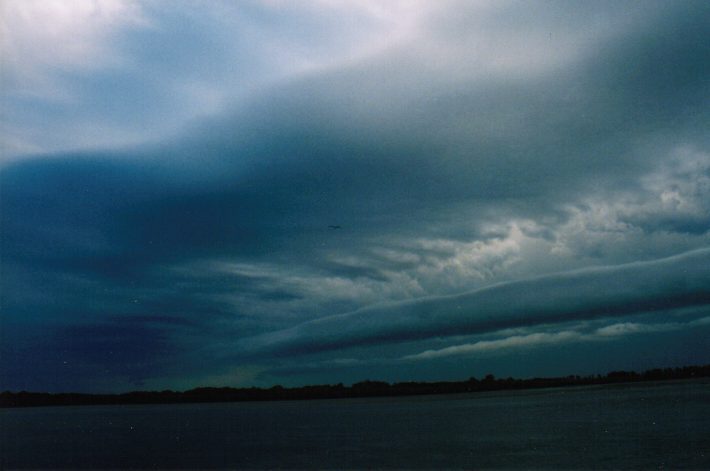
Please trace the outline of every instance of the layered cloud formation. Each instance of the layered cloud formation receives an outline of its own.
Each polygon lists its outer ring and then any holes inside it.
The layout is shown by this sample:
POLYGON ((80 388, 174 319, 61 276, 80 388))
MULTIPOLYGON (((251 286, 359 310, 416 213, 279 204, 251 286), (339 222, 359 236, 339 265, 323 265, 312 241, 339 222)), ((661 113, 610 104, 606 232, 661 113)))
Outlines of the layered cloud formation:
POLYGON ((246 343, 248 347, 299 353, 303 350, 326 350, 373 343, 398 342, 416 339, 477 333, 538 324, 619 316, 693 306, 703 306, 710 303, 710 250, 702 249, 666 259, 649 262, 640 262, 611 267, 584 269, 578 271, 545 276, 528 280, 501 283, 467 293, 443 297, 426 298, 363 309, 355 312, 320 318, 287 330, 267 334, 246 343))
POLYGON ((272 2, 214 3, 199 10, 191 3, 97 1, 53 3, 51 8, 13 1, 6 3, 3 104, 4 163, 0 171, 3 342, 0 369, 3 388, 116 390, 138 387, 185 387, 205 383, 255 384, 356 381, 379 373, 383 379, 460 377, 487 372, 522 375, 593 372, 604 369, 706 361, 710 305, 710 148, 708 141, 708 6, 701 2, 639 3, 391 2, 272 2), (590 350, 603 344, 605 353, 590 357, 590 350), (46 54, 45 41, 53 43, 57 53, 46 54))

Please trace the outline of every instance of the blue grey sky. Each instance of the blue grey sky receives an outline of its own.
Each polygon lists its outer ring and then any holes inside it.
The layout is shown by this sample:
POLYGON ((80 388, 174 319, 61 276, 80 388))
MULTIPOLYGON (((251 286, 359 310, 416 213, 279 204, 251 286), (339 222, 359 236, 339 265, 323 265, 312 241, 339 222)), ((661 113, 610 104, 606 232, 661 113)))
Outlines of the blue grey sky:
POLYGON ((0 389, 89 392, 222 386, 458 379, 486 375, 528 377, 710 363, 710 69, 710 5, 706 2, 604 2, 261 0, 248 1, 6 0, 2 5, 0 156, 0 389))

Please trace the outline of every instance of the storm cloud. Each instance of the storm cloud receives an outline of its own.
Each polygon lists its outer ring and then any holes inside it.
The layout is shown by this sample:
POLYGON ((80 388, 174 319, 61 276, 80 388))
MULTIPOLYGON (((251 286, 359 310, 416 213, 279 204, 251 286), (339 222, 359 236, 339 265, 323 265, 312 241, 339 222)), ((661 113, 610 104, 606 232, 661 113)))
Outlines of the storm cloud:
MULTIPOLYGON (((535 4, 473 2, 371 3, 216 2, 203 10, 186 3, 129 3, 117 1, 57 2, 55 35, 82 32, 52 57, 36 44, 63 44, 32 25, 53 20, 32 2, 7 2, 11 48, 2 96, 4 157, 0 173, 0 247, 2 251, 2 349, 0 375, 4 388, 121 389, 135 384, 190 385, 241 367, 255 381, 281 381, 277 371, 286 363, 295 370, 300 357, 315 357, 325 381, 359 380, 328 369, 345 349, 365 372, 370 354, 393 359, 459 345, 458 336, 483 336, 510 328, 548 329, 524 334, 556 339, 576 321, 609 325, 663 322, 662 313, 693 308, 703 311, 710 302, 710 146, 707 138, 710 54, 707 27, 710 9, 704 2, 555 2, 535 4)), ((669 341, 692 333, 689 327, 667 330, 669 341)), ((425 378, 434 372, 423 367, 415 373, 425 378)))
POLYGON ((489 332, 507 328, 620 316, 678 308, 710 305, 710 250, 702 249, 666 259, 610 267, 594 268, 499 284, 467 293, 444 297, 428 298, 363 309, 352 313, 318 319, 284 331, 275 332, 246 342, 247 348, 259 348, 292 354, 354 346, 373 343, 400 342, 425 338, 489 332))

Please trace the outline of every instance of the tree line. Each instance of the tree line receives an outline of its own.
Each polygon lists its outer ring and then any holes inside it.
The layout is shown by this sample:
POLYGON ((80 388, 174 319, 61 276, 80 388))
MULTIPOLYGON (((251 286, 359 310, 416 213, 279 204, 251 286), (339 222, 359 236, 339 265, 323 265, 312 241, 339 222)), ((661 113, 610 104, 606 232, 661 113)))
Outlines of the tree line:
POLYGON ((7 391, 0 393, 0 407, 56 406, 65 405, 159 404, 258 401, 321 399, 352 398, 384 396, 402 396, 459 393, 593 385, 671 380, 710 377, 710 365, 670 368, 656 368, 639 373, 632 371, 612 371, 605 375, 597 375, 523 379, 497 378, 490 373, 480 380, 474 377, 464 381, 432 382, 402 382, 394 383, 366 380, 347 386, 341 383, 333 385, 313 385, 289 388, 278 385, 268 388, 201 387, 181 392, 169 390, 159 391, 137 391, 119 394, 43 393, 22 391, 18 392, 7 391))

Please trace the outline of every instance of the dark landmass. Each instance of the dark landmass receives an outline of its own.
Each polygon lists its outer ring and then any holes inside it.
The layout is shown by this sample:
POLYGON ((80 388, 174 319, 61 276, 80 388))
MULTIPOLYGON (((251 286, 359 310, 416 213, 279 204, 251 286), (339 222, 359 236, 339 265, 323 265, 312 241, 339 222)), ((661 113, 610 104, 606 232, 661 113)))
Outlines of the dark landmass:
POLYGON ((289 388, 277 385, 267 389, 260 388, 202 387, 182 392, 169 390, 159 391, 139 391, 120 394, 102 394, 15 392, 6 391, 0 394, 0 407, 58 406, 65 405, 159 404, 291 400, 323 399, 444 394, 575 386, 672 380, 710 377, 710 365, 677 368, 653 369, 640 373, 629 371, 613 371, 605 375, 580 376, 572 375, 564 377, 521 379, 508 378, 498 379, 490 374, 480 380, 473 377, 465 381, 451 382, 402 382, 392 384, 380 381, 363 381, 347 387, 342 384, 330 385, 317 385, 289 388))

